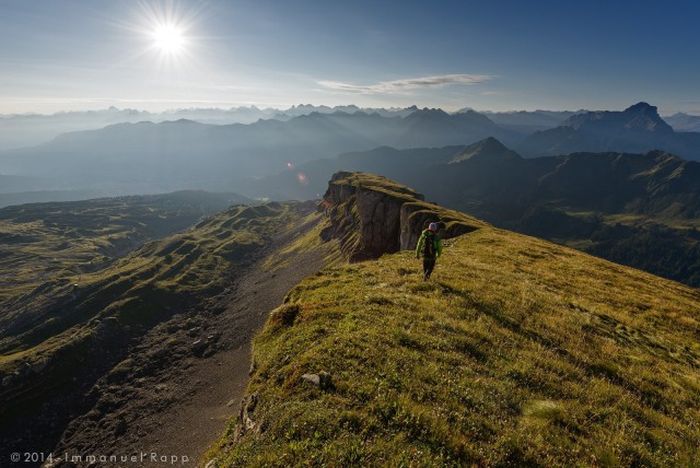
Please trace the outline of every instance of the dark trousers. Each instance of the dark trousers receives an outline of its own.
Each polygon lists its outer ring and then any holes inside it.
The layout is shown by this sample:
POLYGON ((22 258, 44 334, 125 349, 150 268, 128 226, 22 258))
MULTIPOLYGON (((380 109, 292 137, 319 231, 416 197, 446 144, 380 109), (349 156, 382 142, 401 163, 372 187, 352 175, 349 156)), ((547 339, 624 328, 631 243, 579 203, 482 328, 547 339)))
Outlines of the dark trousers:
POLYGON ((436 260, 435 258, 424 257, 423 260, 423 264, 424 278, 426 279, 430 278, 432 272, 435 266, 436 260))

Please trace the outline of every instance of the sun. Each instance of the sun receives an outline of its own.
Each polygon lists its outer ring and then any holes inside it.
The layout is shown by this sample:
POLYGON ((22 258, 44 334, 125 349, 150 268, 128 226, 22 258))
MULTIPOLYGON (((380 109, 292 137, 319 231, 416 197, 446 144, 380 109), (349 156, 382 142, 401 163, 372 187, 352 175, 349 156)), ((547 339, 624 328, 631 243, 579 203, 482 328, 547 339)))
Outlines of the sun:
POLYGON ((175 56, 180 54, 184 50, 186 42, 186 38, 182 29, 175 24, 159 24, 154 29, 152 33, 153 45, 154 48, 163 54, 169 56, 175 56))

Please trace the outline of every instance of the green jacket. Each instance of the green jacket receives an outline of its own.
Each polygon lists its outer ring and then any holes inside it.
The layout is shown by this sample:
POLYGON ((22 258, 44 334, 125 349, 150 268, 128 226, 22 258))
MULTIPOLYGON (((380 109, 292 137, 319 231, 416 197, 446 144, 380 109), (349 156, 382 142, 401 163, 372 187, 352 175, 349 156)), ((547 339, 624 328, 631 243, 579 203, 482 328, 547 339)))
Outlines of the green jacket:
POLYGON ((438 236, 434 233, 427 234, 431 231, 426 229, 422 232, 417 244, 416 249, 416 256, 419 257, 424 254, 424 247, 426 240, 428 236, 432 236, 434 244, 434 249, 436 258, 440 256, 442 252, 442 243, 438 236))

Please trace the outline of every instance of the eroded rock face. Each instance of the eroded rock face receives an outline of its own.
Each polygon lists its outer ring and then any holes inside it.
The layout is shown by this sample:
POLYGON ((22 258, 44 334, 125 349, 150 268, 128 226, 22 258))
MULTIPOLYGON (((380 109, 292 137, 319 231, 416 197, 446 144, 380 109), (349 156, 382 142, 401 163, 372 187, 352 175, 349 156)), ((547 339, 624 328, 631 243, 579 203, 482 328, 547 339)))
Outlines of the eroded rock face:
POLYGON ((443 239, 447 239, 459 236, 474 231, 484 224, 472 219, 466 219, 458 213, 443 209, 436 205, 426 207, 426 203, 409 203, 402 204, 400 220, 400 250, 410 250, 415 249, 419 237, 422 231, 427 228, 427 225, 432 222, 437 222, 440 226, 439 236, 443 239))
MULTIPOLYGON (((441 222, 434 211, 427 210, 419 204, 413 203, 406 203, 402 206, 401 213, 400 224, 401 228, 400 235, 400 245, 401 249, 413 249, 416 245, 421 233, 427 226, 430 222, 441 222)), ((444 229, 444 223, 442 223, 441 229, 444 229)))
MULTIPOLYGON (((339 172, 334 175, 324 196, 324 204, 332 224, 322 235, 325 239, 336 238, 340 239, 342 253, 352 262, 376 258, 385 253, 397 252, 400 248, 400 229, 401 207, 407 200, 422 200, 423 196, 407 188, 403 188, 398 192, 382 189, 382 179, 375 176, 371 181, 362 179, 357 173, 339 172)), ((387 186, 391 182, 386 180, 387 186)))
POLYGON ((396 252, 399 248, 399 227, 400 213, 402 202, 380 192, 369 190, 360 189, 356 194, 355 202, 360 220, 361 231, 360 236, 360 248, 369 258, 375 258, 386 252, 396 252))
POLYGON ((352 262, 378 258, 383 254, 414 248, 422 230, 431 222, 442 223, 441 238, 451 238, 477 229, 482 223, 458 212, 454 212, 424 201, 423 195, 383 177, 369 174, 345 172, 338 172, 332 178, 321 205, 330 218, 330 226, 321 233, 325 241, 334 238, 339 239, 342 253, 352 262))

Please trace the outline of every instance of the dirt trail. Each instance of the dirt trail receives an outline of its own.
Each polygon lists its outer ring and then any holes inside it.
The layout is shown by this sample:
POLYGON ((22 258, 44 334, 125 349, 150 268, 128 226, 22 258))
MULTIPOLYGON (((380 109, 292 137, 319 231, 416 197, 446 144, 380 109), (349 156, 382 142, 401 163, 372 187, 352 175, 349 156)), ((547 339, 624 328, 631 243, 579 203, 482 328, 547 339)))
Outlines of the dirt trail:
POLYGON ((316 225, 316 220, 278 234, 249 266, 235 273, 236 279, 226 293, 214 299, 210 307, 185 316, 178 316, 158 326, 146 335, 130 356, 128 369, 122 375, 112 376, 102 386, 99 400, 94 408, 109 407, 107 411, 92 411, 75 419, 54 453, 59 457, 83 456, 68 466, 88 466, 84 458, 89 455, 138 456, 138 462, 108 463, 104 466, 163 466, 171 463, 173 457, 190 459, 186 466, 196 466, 204 452, 223 432, 226 422, 237 413, 249 376, 252 339, 264 323, 270 311, 281 304, 286 293, 305 277, 317 271, 323 266, 325 252, 321 248, 295 254, 271 269, 269 259, 277 260, 280 249, 290 241, 306 233, 316 225), (193 352, 193 345, 198 339, 207 344, 203 352, 193 352), (167 462, 151 459, 152 455, 168 457, 167 462))

